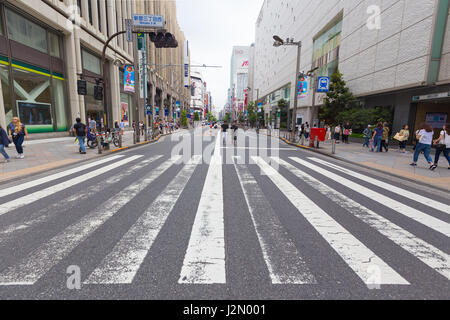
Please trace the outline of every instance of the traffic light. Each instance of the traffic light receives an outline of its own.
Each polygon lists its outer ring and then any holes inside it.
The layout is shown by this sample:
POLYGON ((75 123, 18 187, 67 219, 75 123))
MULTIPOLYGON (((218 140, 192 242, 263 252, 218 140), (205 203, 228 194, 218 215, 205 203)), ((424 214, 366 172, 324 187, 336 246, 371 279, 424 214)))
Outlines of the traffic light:
POLYGON ((166 30, 162 30, 155 32, 151 32, 149 33, 149 37, 150 41, 155 43, 155 47, 158 48, 174 48, 178 47, 178 43, 174 36, 170 33, 165 31, 166 30))
POLYGON ((77 91, 79 95, 87 95, 87 87, 86 80, 78 80, 77 83, 77 91))
POLYGON ((94 88, 94 99, 97 100, 103 100, 103 87, 98 85, 97 84, 94 88))

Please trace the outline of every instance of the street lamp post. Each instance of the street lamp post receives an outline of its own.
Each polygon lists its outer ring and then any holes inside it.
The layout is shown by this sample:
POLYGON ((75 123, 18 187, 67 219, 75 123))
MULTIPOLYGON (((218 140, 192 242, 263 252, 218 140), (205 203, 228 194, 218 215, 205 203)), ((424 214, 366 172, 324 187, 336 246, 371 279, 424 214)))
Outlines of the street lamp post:
MULTIPOLYGON (((296 69, 295 77, 294 88, 297 88, 298 77, 300 70, 300 62, 302 45, 302 41, 294 42, 293 38, 288 38, 286 42, 276 35, 272 37, 275 41, 274 45, 275 47, 284 46, 297 46, 297 50, 296 69)), ((292 142, 294 142, 296 123, 297 125, 297 115, 298 101, 297 90, 295 90, 294 101, 294 107, 292 119, 292 131, 290 137, 292 142)), ((290 114, 288 110, 288 118, 290 114)))

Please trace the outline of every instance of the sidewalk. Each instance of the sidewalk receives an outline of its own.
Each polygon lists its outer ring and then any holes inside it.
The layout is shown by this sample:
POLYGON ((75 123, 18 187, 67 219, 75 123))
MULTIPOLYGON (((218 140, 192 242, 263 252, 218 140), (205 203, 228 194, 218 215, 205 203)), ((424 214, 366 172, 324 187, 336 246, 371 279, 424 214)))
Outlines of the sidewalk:
MULTIPOLYGON (((15 157, 17 154, 13 143, 5 150, 11 158, 10 163, 4 163, 2 155, 0 161, 0 182, 27 175, 41 172, 70 164, 79 162, 83 160, 99 157, 98 148, 92 149, 86 147, 87 153, 85 156, 78 153, 78 143, 75 144, 75 137, 65 137, 61 138, 56 138, 24 141, 24 159, 16 159, 15 157)), ((133 146, 133 131, 125 131, 122 143, 123 148, 128 148, 133 146)), ((103 155, 110 154, 115 151, 116 147, 111 143, 109 151, 103 151, 103 155)), ((141 136, 141 144, 144 144, 144 136, 141 136)))
MULTIPOLYGON (((429 166, 423 155, 420 155, 417 167, 411 167, 409 164, 413 162, 413 154, 410 150, 405 154, 399 153, 397 149, 391 148, 388 153, 371 153, 368 148, 363 148, 362 143, 336 144, 336 153, 332 155, 332 146, 331 142, 320 143, 319 149, 310 148, 308 140, 304 146, 298 146, 307 149, 348 162, 356 164, 411 180, 417 183, 423 183, 437 187, 446 190, 450 191, 450 170, 448 170, 448 162, 442 154, 441 156, 439 166, 435 171, 429 170, 429 166)), ((266 130, 260 130, 266 135, 266 130)), ((283 132, 280 137, 283 139, 283 132)), ((312 153, 310 157, 315 157, 312 153)), ((432 157, 434 161, 434 155, 432 157)))

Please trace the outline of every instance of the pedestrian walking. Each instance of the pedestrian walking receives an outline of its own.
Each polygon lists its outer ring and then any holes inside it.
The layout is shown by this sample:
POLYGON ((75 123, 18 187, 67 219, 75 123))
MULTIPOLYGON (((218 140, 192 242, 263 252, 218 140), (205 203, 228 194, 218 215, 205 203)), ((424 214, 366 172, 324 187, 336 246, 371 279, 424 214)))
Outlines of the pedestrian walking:
POLYGON ((402 153, 406 153, 406 144, 409 138, 410 134, 408 125, 404 125, 400 131, 394 138, 395 139, 399 141, 399 152, 402 153))
POLYGON ((330 142, 332 137, 331 126, 327 125, 326 126, 326 141, 329 142, 330 142))
POLYGON ((334 140, 337 142, 335 143, 339 143, 341 128, 342 127, 338 124, 335 128, 334 133, 334 140))
POLYGON ((82 154, 86 154, 85 141, 86 136, 87 132, 87 128, 85 124, 82 123, 80 118, 78 118, 76 119, 76 123, 74 126, 74 133, 78 140, 79 146, 79 153, 82 154))
POLYGON ((349 144, 349 137, 352 133, 352 128, 349 122, 348 122, 344 125, 343 130, 343 141, 345 144, 349 144))
POLYGON ((227 134, 227 132, 229 128, 228 122, 226 121, 225 120, 221 127, 222 136, 223 144, 226 144, 227 134))
POLYGON ((368 125, 363 132, 363 136, 365 140, 363 147, 365 147, 369 148, 370 139, 372 138, 373 134, 372 130, 372 126, 370 125, 368 125))
POLYGON ((378 153, 381 152, 381 143, 383 136, 384 129, 382 123, 378 123, 378 124, 374 131, 372 139, 374 140, 374 146, 378 153))
POLYGON ((9 124, 8 129, 9 133, 9 137, 13 142, 16 148, 18 155, 15 157, 19 159, 24 159, 23 149, 22 146, 25 138, 28 139, 28 133, 26 128, 24 124, 21 123, 18 117, 13 117, 12 122, 9 124))
POLYGON ((388 125, 389 124, 385 122, 383 125, 383 132, 381 144, 381 153, 383 148, 384 148, 387 153, 389 150, 389 139, 390 129, 388 125))
POLYGON ((231 127, 232 132, 233 140, 234 145, 237 145, 237 135, 238 127, 236 121, 234 121, 231 127))
POLYGON ((145 133, 144 125, 143 121, 140 121, 139 124, 139 131, 141 136, 143 136, 145 133))
POLYGON ((434 132, 432 127, 430 124, 424 123, 421 127, 424 129, 420 130, 417 136, 418 141, 419 141, 416 147, 414 154, 413 161, 410 165, 414 167, 417 166, 417 162, 420 154, 423 151, 425 157, 430 166, 430 170, 434 165, 433 161, 430 155, 432 142, 433 142, 433 136, 434 132))
POLYGON ((433 142, 436 146, 436 151, 434 165, 430 168, 433 172, 438 166, 440 155, 443 153, 447 160, 449 165, 448 168, 450 171, 450 124, 446 124, 440 134, 440 137, 433 142))
POLYGON ((89 117, 88 122, 89 128, 91 133, 95 133, 96 131, 97 124, 95 120, 96 119, 90 118, 89 117))
POLYGON ((310 135, 310 126, 308 122, 306 122, 305 126, 305 130, 304 134, 306 139, 309 139, 310 135))
POLYGON ((5 163, 6 163, 10 162, 10 158, 8 154, 5 149, 7 147, 8 147, 10 142, 7 134, 5 130, 0 126, 0 153, 2 154, 5 159, 5 163))

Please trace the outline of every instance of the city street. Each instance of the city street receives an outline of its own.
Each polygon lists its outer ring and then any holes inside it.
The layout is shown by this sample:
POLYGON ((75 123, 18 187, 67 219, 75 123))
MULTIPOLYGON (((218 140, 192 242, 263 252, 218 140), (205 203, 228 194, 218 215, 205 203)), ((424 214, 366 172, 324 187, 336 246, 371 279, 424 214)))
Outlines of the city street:
POLYGON ((450 299, 450 199, 446 192, 376 172, 316 153, 290 146, 276 139, 248 130, 245 144, 240 135, 237 147, 229 139, 224 146, 220 131, 207 129, 179 131, 152 144, 2 183, 0 194, 0 299, 76 299, 227 300, 376 299, 450 299))

